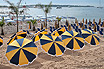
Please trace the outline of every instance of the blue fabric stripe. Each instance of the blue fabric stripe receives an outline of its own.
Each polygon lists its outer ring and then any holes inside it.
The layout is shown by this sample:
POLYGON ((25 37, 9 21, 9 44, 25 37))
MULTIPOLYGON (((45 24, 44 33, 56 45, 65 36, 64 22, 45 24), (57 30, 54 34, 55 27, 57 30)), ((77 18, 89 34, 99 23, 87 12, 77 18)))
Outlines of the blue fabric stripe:
POLYGON ((62 36, 62 40, 69 38, 73 38, 71 36, 63 35, 62 36))
POLYGON ((73 43, 74 43, 73 39, 65 46, 68 48, 73 49, 73 43))
POLYGON ((56 43, 58 47, 59 47, 62 52, 63 54, 65 50, 65 48, 64 47, 57 43, 56 43))
POLYGON ((57 41, 61 41, 62 43, 62 40, 58 37, 54 40, 57 41))
POLYGON ((96 45, 96 43, 93 36, 92 37, 90 45, 91 44, 92 45, 96 45))
POLYGON ((53 43, 48 52, 49 54, 54 55, 56 54, 56 52, 54 43, 53 43))
POLYGON ((22 49, 27 58, 29 62, 32 62, 36 57, 37 56, 33 54, 23 49, 22 49))
POLYGON ((38 47, 33 43, 35 42, 31 42, 26 45, 22 47, 24 48, 29 47, 38 47))
POLYGON ((7 49, 6 53, 7 53, 13 50, 18 49, 19 49, 19 47, 13 46, 8 46, 7 49))
POLYGON ((21 47, 24 40, 24 39, 25 38, 16 40, 20 46, 21 47))
POLYGON ((82 36, 84 39, 90 36, 92 34, 82 34, 82 36))
POLYGON ((79 40, 75 38, 75 39, 80 47, 81 49, 84 45, 84 43, 83 43, 79 40))
POLYGON ((40 41, 41 45, 43 45, 51 42, 53 42, 48 40, 42 39, 40 39, 40 41))
POLYGON ((18 65, 19 63, 19 61, 20 49, 12 58, 10 61, 10 63, 12 63, 18 65))
POLYGON ((4 44, 0 42, 0 46, 4 44))
POLYGON ((100 40, 97 36, 93 36, 98 40, 99 43, 100 41, 100 40))

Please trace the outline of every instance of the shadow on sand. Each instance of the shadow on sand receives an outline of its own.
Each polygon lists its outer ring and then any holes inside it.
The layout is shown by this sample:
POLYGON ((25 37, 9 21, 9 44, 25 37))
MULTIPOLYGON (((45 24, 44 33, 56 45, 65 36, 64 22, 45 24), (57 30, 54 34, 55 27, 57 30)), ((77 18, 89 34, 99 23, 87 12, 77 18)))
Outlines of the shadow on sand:
POLYGON ((48 61, 50 60, 51 61, 59 62, 63 60, 64 60, 64 58, 60 56, 58 57, 49 55, 45 53, 42 52, 38 54, 38 57, 48 61))

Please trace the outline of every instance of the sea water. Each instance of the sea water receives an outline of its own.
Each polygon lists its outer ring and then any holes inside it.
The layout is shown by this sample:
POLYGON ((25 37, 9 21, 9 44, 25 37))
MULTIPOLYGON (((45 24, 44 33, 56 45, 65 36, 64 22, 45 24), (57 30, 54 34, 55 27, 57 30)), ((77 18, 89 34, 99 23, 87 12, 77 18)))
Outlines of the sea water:
MULTIPOLYGON (((53 7, 48 15, 50 16, 51 15, 61 16, 70 17, 75 17, 79 20, 82 20, 83 18, 88 19, 92 19, 90 20, 96 19, 94 20, 98 21, 100 17, 103 21, 104 17, 104 8, 100 9, 102 8, 90 7, 69 7, 71 8, 66 7, 62 7, 62 9, 57 9, 54 7, 53 7)), ((44 17, 44 13, 42 9, 34 8, 30 8, 30 12, 29 9, 27 12, 34 17, 36 17, 38 15, 43 15, 44 17)))

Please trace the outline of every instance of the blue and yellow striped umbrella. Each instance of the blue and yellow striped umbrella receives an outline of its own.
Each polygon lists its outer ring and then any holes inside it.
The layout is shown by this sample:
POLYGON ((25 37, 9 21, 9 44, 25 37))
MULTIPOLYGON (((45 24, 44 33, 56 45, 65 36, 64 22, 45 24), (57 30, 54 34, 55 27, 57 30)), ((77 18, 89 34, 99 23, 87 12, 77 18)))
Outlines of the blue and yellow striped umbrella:
POLYGON ((11 36, 11 38, 14 38, 16 36, 20 36, 25 38, 27 35, 28 34, 27 31, 26 31, 22 30, 24 31, 20 31, 11 36))
POLYGON ((25 37, 18 36, 14 36, 14 37, 9 39, 7 43, 7 45, 8 45, 14 41, 15 40, 24 38, 25 37))
POLYGON ((43 34, 48 34, 48 31, 46 29, 42 29, 44 30, 39 31, 36 33, 35 34, 31 39, 35 42, 39 41, 43 34))
POLYGON ((62 34, 66 31, 64 26, 63 28, 59 28, 54 31, 53 31, 52 35, 56 36, 60 36, 62 34))
POLYGON ((8 45, 7 50, 5 55, 9 62, 13 64, 23 66, 21 65, 26 65, 30 63, 36 58, 38 49, 37 47, 32 40, 29 40, 25 38, 21 39, 15 40, 10 44, 8 45))
POLYGON ((42 46, 41 46, 43 50, 47 53, 51 55, 57 56, 61 56, 64 52, 65 51, 65 47, 62 41, 59 37, 55 36, 53 36, 43 35, 40 40, 40 42, 42 46))
POLYGON ((74 50, 78 50, 82 48, 83 48, 84 44, 84 40, 82 36, 81 35, 81 34, 76 33, 78 32, 72 31, 67 31, 63 33, 62 36, 62 40, 67 48, 74 50))
POLYGON ((92 45, 99 45, 100 40, 96 34, 94 34, 96 33, 88 29, 84 29, 83 31, 82 29, 82 35, 86 42, 91 44, 92 45))
POLYGON ((3 39, 0 35, 0 46, 4 45, 3 44, 3 39))

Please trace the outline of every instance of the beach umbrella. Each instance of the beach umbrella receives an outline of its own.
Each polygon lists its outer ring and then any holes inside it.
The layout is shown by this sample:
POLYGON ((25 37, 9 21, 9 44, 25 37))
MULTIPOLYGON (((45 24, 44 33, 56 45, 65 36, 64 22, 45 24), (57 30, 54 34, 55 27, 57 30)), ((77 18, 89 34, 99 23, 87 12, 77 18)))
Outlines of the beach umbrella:
POLYGON ((92 45, 99 45, 100 40, 96 34, 94 34, 96 33, 88 29, 84 29, 83 31, 82 29, 82 35, 86 42, 91 44, 92 45))
POLYGON ((42 46, 41 46, 43 50, 47 53, 51 55, 57 56, 61 56, 64 52, 65 51, 65 47, 62 41, 59 37, 55 36, 53 36, 43 35, 40 40, 40 42, 42 46))
POLYGON ((14 40, 25 38, 27 36, 27 32, 23 32, 19 33, 19 32, 15 34, 8 40, 7 45, 11 44, 14 40))
POLYGON ((70 49, 73 50, 78 50, 82 48, 83 48, 84 44, 84 40, 82 36, 81 35, 81 34, 76 33, 78 32, 72 31, 67 31, 63 33, 62 36, 62 41, 63 41, 65 46, 70 49))
POLYGON ((46 29, 42 29, 44 30, 39 31, 36 33, 34 35, 31 39, 35 42, 39 41, 43 34, 48 34, 47 30, 46 29))
POLYGON ((3 44, 3 39, 0 35, 0 46, 4 45, 3 44))
POLYGON ((38 49, 36 45, 35 45, 33 41, 25 38, 21 39, 20 39, 13 41, 9 46, 8 44, 7 50, 5 55, 9 62, 16 65, 20 65, 21 66, 26 65, 30 63, 36 58, 38 49))
POLYGON ((58 36, 65 32, 65 27, 61 28, 59 28, 54 31, 53 31, 52 35, 57 36, 58 36))
POLYGON ((21 30, 23 31, 20 31, 11 36, 11 38, 15 37, 16 36, 20 36, 25 38, 27 35, 28 33, 29 35, 29 31, 25 30, 21 30))

